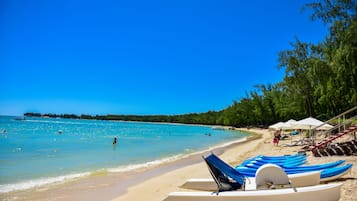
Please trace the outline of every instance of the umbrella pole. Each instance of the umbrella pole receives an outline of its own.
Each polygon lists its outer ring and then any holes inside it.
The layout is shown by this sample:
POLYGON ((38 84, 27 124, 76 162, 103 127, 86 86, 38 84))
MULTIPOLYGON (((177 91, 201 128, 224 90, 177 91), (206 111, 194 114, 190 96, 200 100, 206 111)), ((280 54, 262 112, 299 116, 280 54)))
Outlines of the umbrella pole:
POLYGON ((309 131, 308 135, 309 137, 308 136, 309 140, 309 145, 311 145, 311 126, 309 126, 309 131))

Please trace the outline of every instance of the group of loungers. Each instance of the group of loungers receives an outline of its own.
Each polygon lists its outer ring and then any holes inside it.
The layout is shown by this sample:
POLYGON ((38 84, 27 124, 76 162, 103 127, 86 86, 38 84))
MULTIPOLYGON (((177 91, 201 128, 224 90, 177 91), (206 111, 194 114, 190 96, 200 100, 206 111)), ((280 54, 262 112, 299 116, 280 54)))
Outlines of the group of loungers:
POLYGON ((332 144, 328 146, 321 148, 319 148, 313 151, 313 155, 316 157, 332 156, 337 155, 341 156, 345 155, 346 156, 357 155, 357 143, 356 139, 351 141, 344 142, 332 144))
POLYGON ((248 159, 238 166, 233 167, 226 163, 213 153, 203 157, 213 178, 197 179, 190 179, 180 187, 197 191, 183 192, 171 192, 164 201, 188 201, 231 200, 237 201, 260 200, 271 201, 275 200, 296 201, 316 200, 333 201, 338 201, 340 198, 340 192, 342 183, 337 183, 319 184, 332 181, 342 176, 351 170, 353 164, 342 164, 346 161, 340 160, 335 162, 315 165, 303 165, 306 161, 306 156, 299 154, 284 156, 258 156, 248 159))

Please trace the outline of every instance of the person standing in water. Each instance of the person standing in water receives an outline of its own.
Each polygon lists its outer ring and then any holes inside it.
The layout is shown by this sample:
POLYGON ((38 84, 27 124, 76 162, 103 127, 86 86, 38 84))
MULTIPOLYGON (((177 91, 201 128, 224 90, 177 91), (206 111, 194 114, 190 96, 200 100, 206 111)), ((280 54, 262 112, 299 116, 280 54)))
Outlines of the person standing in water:
POLYGON ((117 138, 115 137, 114 137, 113 144, 114 146, 117 142, 117 138))

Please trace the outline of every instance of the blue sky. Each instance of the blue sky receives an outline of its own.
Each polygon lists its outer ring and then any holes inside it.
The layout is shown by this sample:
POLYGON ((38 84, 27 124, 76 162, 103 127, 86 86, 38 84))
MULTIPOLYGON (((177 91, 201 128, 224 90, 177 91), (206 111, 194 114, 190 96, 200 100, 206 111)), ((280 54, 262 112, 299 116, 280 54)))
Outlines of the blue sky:
POLYGON ((273 84, 282 80, 284 72, 277 69, 278 52, 292 48, 289 43, 294 41, 296 35, 301 41, 314 42, 322 41, 328 31, 320 21, 313 22, 309 20, 310 12, 301 12, 302 6, 309 1, 296 0, 252 1, 199 1, 191 0, 169 1, 145 1, 137 0, 129 1, 103 0, 97 1, 77 0, 0 0, 0 114, 19 115, 26 112, 91 114, 178 114, 223 109, 253 89, 255 84, 273 84))

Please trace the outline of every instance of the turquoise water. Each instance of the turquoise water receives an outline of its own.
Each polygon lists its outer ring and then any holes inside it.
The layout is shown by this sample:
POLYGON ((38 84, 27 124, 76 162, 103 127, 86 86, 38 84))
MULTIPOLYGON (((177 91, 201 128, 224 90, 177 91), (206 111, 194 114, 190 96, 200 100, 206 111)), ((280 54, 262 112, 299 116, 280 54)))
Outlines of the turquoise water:
POLYGON ((200 126, 130 122, 124 122, 43 118, 26 118, 26 120, 15 120, 16 117, 0 116, 0 193, 30 188, 84 176, 89 175, 97 171, 121 171, 178 158, 190 153, 200 151, 216 145, 246 137, 246 134, 237 131, 217 130, 207 126, 200 126), (114 136, 118 138, 116 146, 112 144, 114 136))

